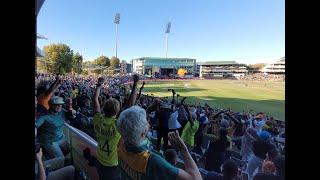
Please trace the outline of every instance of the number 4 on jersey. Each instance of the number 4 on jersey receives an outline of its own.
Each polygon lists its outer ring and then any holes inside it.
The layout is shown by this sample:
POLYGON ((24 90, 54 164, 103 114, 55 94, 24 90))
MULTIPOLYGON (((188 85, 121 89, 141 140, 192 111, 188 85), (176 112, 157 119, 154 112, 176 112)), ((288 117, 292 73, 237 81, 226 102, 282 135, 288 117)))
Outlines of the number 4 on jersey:
POLYGON ((109 146, 108 139, 106 139, 104 144, 102 148, 103 151, 107 152, 107 153, 109 157, 111 150, 110 152, 109 146))

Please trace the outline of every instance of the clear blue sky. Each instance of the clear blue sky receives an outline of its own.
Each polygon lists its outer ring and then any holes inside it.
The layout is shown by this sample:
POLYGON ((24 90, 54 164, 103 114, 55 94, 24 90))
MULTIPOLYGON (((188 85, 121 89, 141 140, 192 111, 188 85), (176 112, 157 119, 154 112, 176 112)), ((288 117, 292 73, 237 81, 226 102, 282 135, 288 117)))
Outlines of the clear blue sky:
POLYGON ((180 57, 195 58, 199 61, 232 60, 243 63, 270 62, 285 56, 285 0, 45 0, 37 19, 37 32, 46 36, 48 40, 38 39, 39 48, 52 43, 66 43, 75 52, 82 54, 85 60, 91 60, 103 54, 110 57, 115 55, 115 26, 113 22, 115 13, 119 12, 121 16, 119 28, 118 57, 122 60, 129 61, 134 58, 145 57, 165 57, 165 28, 167 21, 172 23, 168 41, 168 57, 180 57))

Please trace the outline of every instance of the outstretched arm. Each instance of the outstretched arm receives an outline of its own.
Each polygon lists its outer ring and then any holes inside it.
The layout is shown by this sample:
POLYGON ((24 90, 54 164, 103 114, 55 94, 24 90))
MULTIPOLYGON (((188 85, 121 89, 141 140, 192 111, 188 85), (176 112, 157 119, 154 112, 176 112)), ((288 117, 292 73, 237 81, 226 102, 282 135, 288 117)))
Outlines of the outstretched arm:
POLYGON ((159 99, 155 99, 153 103, 147 108, 146 112, 149 113, 156 110, 159 104, 160 104, 160 100, 159 99))
POLYGON ((141 92, 144 87, 145 83, 145 81, 143 81, 143 83, 139 90, 139 93, 137 99, 140 99, 141 95, 141 92))
POLYGON ((225 113, 234 123, 239 124, 241 123, 241 121, 237 119, 229 113, 225 113))
POLYGON ((99 100, 99 97, 102 85, 104 82, 105 81, 104 78, 100 77, 98 80, 98 84, 97 82, 94 98, 94 109, 95 113, 100 113, 101 111, 99 100))
POLYGON ((198 168, 196 164, 192 158, 186 146, 183 141, 180 137, 178 132, 172 132, 167 136, 169 136, 169 140, 172 145, 177 149, 181 151, 181 154, 183 158, 184 162, 184 171, 183 169, 179 169, 179 171, 177 179, 182 180, 197 180, 202 179, 201 175, 198 168))
POLYGON ((180 102, 180 105, 183 105, 184 102, 187 97, 183 97, 180 102))
POLYGON ((176 91, 175 93, 174 89, 170 90, 172 91, 172 98, 171 107, 171 111, 173 111, 175 103, 175 97, 176 91))
MULTIPOLYGON (((220 114, 224 112, 225 111, 220 111, 212 117, 213 120, 219 116, 220 114)), ((212 121, 212 120, 211 119, 211 121, 212 121)))
POLYGON ((131 93, 128 100, 126 104, 126 108, 128 108, 134 105, 137 97, 137 93, 136 90, 137 84, 139 80, 139 76, 136 74, 134 74, 133 77, 133 81, 134 81, 132 86, 131 93))
POLYGON ((60 87, 61 83, 61 78, 60 80, 59 76, 56 76, 56 79, 54 83, 52 84, 51 85, 47 91, 44 93, 47 95, 51 95, 60 87))
POLYGON ((192 115, 190 111, 188 106, 187 105, 183 105, 184 108, 187 113, 188 117, 188 120, 190 123, 192 127, 194 124, 192 119, 192 115))

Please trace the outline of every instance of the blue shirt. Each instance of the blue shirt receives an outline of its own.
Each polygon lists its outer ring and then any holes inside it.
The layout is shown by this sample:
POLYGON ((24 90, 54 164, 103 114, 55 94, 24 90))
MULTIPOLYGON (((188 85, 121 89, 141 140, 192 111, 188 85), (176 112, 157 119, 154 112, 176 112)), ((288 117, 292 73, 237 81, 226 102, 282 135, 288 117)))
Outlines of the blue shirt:
POLYGON ((52 113, 54 112, 48 111, 50 112, 46 115, 40 117, 36 120, 35 125, 38 130, 38 135, 37 135, 40 142, 44 144, 50 144, 50 143, 59 141, 65 138, 65 136, 63 132, 63 128, 65 116, 65 113, 62 111, 56 114, 52 113))

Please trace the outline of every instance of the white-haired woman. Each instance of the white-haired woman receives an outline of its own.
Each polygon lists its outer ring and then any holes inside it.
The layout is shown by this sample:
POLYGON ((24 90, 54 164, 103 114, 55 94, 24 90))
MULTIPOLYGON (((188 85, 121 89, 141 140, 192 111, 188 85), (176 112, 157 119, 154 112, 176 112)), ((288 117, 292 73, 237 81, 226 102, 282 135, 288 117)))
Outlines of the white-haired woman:
POLYGON ((138 106, 134 106, 122 112, 119 117, 117 123, 117 128, 122 137, 118 145, 118 149, 119 167, 121 170, 121 179, 159 179, 163 180, 168 179, 202 179, 199 171, 195 163, 188 152, 187 148, 176 131, 169 134, 169 139, 172 145, 180 151, 184 159, 185 170, 174 167, 163 158, 151 150, 149 141, 145 138, 149 129, 149 125, 146 118, 146 111, 138 106))

